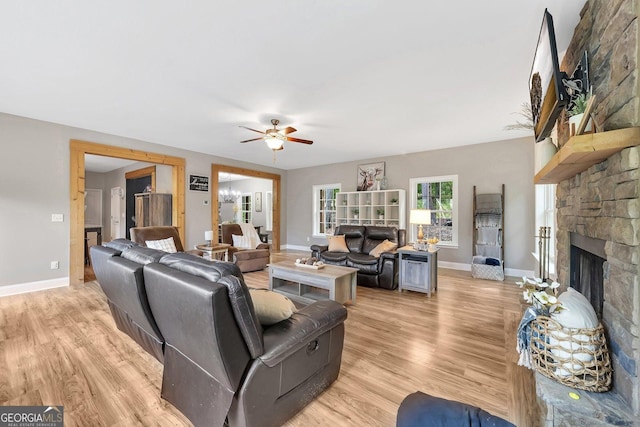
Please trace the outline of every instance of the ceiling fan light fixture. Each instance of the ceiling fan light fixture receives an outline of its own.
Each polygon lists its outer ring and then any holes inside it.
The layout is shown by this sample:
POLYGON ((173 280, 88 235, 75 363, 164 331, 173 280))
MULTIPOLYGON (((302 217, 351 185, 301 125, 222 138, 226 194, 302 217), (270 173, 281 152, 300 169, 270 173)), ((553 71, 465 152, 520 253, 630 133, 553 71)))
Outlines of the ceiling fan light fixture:
POLYGON ((274 151, 282 149, 284 142, 284 140, 276 137, 265 137, 264 139, 269 148, 274 151))

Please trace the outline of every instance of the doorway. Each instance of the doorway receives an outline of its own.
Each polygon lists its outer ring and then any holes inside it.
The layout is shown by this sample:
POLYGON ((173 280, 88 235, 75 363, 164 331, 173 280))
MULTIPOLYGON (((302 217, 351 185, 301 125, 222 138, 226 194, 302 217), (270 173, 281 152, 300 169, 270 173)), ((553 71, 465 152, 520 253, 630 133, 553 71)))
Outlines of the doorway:
POLYGON ((172 166, 172 193, 174 202, 172 206, 172 224, 177 227, 181 238, 184 242, 185 218, 185 159, 177 157, 78 140, 70 140, 70 245, 69 268, 69 284, 74 285, 84 283, 84 213, 85 171, 85 155, 89 154, 172 166))
POLYGON ((271 247, 272 252, 280 252, 280 208, 281 176, 276 174, 254 170, 218 164, 212 164, 211 175, 211 210, 212 229, 214 232, 214 241, 218 241, 218 228, 219 224, 218 209, 219 181, 218 177, 220 172, 259 178, 267 179, 272 181, 271 207, 272 223, 272 230, 271 247))
POLYGON ((130 239, 130 229, 136 226, 135 209, 135 194, 142 193, 149 189, 156 190, 156 167, 152 166, 148 167, 125 173, 126 184, 125 209, 125 235, 127 239, 130 239))

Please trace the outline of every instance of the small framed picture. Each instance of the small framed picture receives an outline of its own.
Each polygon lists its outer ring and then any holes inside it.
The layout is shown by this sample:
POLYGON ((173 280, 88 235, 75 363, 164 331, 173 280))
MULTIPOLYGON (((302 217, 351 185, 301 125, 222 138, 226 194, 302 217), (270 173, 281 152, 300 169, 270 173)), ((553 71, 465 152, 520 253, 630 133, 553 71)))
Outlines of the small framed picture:
POLYGON ((256 192, 255 195, 255 212, 262 212, 262 192, 256 192))
POLYGON ((381 178, 385 176, 385 162, 378 162, 376 163, 362 164, 357 166, 357 191, 366 191, 375 190, 376 178, 381 178))
POLYGON ((209 188, 209 177, 204 175, 189 174, 189 184, 188 182, 189 190, 191 191, 208 192, 209 188))

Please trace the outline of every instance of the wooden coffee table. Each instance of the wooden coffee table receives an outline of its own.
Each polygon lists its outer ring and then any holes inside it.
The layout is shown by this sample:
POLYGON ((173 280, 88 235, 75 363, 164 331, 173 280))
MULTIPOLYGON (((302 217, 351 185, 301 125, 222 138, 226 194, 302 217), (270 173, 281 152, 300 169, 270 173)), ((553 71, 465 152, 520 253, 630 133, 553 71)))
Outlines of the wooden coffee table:
POLYGON ((294 262, 288 261, 269 264, 269 289, 280 293, 292 299, 308 304, 318 300, 330 299, 343 304, 349 301, 354 305, 356 301, 357 272, 359 270, 355 268, 326 265, 320 269, 314 269, 306 267, 296 266, 294 262))

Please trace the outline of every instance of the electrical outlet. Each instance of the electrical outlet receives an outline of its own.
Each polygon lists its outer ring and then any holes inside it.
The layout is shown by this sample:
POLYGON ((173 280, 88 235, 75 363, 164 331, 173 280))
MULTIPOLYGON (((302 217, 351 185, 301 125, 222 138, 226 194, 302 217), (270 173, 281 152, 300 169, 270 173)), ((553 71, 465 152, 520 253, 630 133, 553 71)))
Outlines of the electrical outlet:
POLYGON ((52 214, 51 217, 51 221, 54 222, 63 222, 63 214, 52 214))
POLYGON ((51 269, 59 269, 59 261, 51 261, 50 266, 51 269))

